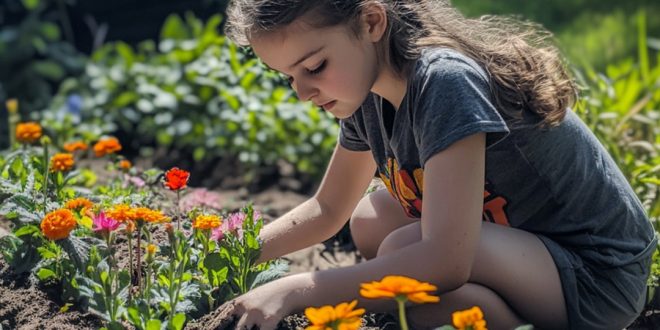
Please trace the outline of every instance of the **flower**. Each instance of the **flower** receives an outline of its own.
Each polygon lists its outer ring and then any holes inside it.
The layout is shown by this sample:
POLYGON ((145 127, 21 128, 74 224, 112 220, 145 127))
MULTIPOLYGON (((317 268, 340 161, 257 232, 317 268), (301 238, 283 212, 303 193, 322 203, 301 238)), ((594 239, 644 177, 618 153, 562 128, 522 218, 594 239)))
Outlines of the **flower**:
POLYGON ((148 244, 146 247, 146 251, 149 256, 153 256, 157 251, 157 246, 153 244, 148 244))
POLYGON ((193 223, 193 228, 195 228, 205 230, 212 229, 220 227, 222 221, 220 217, 216 215, 202 215, 204 214, 197 216, 194 222, 193 223))
POLYGON ((43 218, 40 226, 43 233, 49 240, 60 240, 68 237, 70 233, 75 227, 77 223, 71 210, 65 209, 59 209, 49 213, 43 218))
POLYGON ((74 157, 73 159, 73 154, 67 153, 57 153, 51 158, 50 163, 50 172, 62 172, 71 170, 75 164, 74 157))
POLYGON ((175 191, 180 190, 186 187, 190 174, 189 172, 178 168, 179 167, 173 167, 165 173, 165 178, 164 185, 169 189, 175 191))
POLYGON ((155 210, 150 209, 145 207, 132 208, 130 214, 131 220, 138 221, 143 221, 151 223, 159 223, 169 221, 169 220, 161 211, 155 210))
POLYGON ((127 221, 125 227, 125 232, 128 234, 130 234, 134 232, 136 227, 134 222, 132 221, 127 221))
POLYGON ((455 328, 459 330, 466 330, 469 328, 472 330, 486 330, 486 322, 483 318, 483 313, 477 305, 469 309, 460 311, 452 312, 452 321, 455 328))
POLYGON ((131 208, 129 205, 123 204, 118 204, 113 206, 113 207, 106 211, 107 216, 116 220, 117 221, 122 222, 131 221, 132 219, 131 208))
POLYGON ((128 160, 122 160, 119 162, 119 166, 121 170, 127 171, 132 167, 132 163, 128 160))
POLYGON ((102 157, 106 155, 115 153, 123 149, 117 138, 112 137, 108 138, 105 138, 98 141, 93 147, 96 157, 102 157))
POLYGON ((349 303, 342 303, 334 307, 328 305, 317 308, 310 307, 305 309, 305 315, 309 320, 312 325, 308 326, 305 330, 321 330, 330 329, 353 330, 357 330, 361 324, 361 316, 365 313, 364 309, 354 309, 358 300, 354 300, 349 303))
POLYGON ((63 145, 63 149, 68 152, 70 153, 74 153, 76 151, 81 150, 79 151, 84 151, 88 150, 89 146, 85 143, 82 141, 74 141, 72 142, 66 143, 63 145))
POLYGON ((221 225, 220 227, 212 228, 210 239, 215 241, 219 241, 223 239, 224 237, 224 231, 221 225))
POLYGON ((10 99, 6 101, 6 107, 8 112, 11 113, 17 113, 18 109, 18 103, 17 99, 10 99))
POLYGON ((92 207, 94 204, 89 199, 82 197, 78 197, 80 198, 75 198, 70 200, 65 203, 65 208, 70 210, 77 211, 81 212, 83 209, 87 209, 92 207))
POLYGON ((106 216, 106 214, 101 210, 98 215, 94 215, 92 218, 94 227, 92 229, 96 232, 103 232, 108 233, 115 230, 119 227, 120 224, 121 223, 111 218, 106 216))
POLYGON ((361 286, 360 295, 366 298, 395 298, 404 297, 413 302, 418 303, 423 303, 438 302, 440 297, 430 295, 426 292, 432 291, 436 291, 437 287, 428 283, 420 282, 411 278, 403 276, 394 276, 385 276, 380 282, 376 281, 369 283, 362 283, 361 286))
POLYGON ((24 143, 32 143, 39 139, 42 135, 42 127, 38 123, 34 122, 26 122, 17 124, 16 129, 16 138, 19 142, 24 143))
POLYGON ((186 195, 182 197, 179 203, 179 206, 182 212, 186 213, 190 211, 196 207, 219 210, 222 208, 220 204, 222 198, 220 194, 216 192, 210 191, 204 188, 196 188, 190 190, 186 195))

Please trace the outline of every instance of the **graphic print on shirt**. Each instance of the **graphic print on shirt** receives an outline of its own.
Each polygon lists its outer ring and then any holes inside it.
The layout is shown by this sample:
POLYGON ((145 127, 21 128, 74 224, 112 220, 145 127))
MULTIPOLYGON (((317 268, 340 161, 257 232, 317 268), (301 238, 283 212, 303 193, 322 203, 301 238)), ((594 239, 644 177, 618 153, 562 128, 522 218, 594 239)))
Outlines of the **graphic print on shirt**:
POLYGON ((423 168, 417 168, 411 171, 404 169, 400 169, 399 165, 396 159, 389 157, 384 171, 379 169, 379 174, 381 178, 391 195, 397 199, 403 208, 408 217, 417 218, 421 218, 423 186, 423 168))
POLYGON ((483 217, 483 221, 486 221, 506 226, 510 226, 507 215, 506 210, 508 203, 506 199, 502 196, 494 192, 494 188, 490 182, 486 181, 485 185, 484 196, 483 217))
MULTIPOLYGON (((400 167, 396 159, 389 157, 386 166, 384 170, 379 170, 379 175, 391 195, 398 200, 408 217, 417 218, 421 218, 423 187, 423 168, 416 168, 410 171, 400 167)), ((486 181, 484 192, 483 221, 487 221, 507 226, 510 226, 506 212, 506 208, 508 204, 507 200, 502 196, 494 193, 492 184, 486 181)))

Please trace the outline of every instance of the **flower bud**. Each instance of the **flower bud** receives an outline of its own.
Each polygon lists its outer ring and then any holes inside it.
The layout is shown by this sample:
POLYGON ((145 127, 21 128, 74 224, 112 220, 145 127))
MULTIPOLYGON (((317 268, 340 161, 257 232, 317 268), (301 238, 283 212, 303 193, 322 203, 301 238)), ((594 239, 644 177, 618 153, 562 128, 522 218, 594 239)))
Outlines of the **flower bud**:
POLYGON ((7 110, 10 114, 14 114, 17 113, 18 109, 18 103, 17 99, 10 99, 6 101, 6 106, 7 110))

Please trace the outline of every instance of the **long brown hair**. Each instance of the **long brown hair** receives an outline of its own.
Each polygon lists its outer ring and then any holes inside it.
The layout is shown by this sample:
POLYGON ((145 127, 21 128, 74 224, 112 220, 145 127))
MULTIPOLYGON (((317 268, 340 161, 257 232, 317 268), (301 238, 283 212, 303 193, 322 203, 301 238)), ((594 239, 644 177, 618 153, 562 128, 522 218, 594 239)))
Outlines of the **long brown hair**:
POLYGON ((232 0, 227 10, 228 20, 225 29, 227 35, 238 44, 249 46, 250 39, 257 34, 277 30, 304 16, 312 18, 305 21, 315 27, 327 27, 345 23, 357 33, 357 19, 363 7, 370 4, 379 4, 386 9, 388 20, 387 33, 380 46, 391 66, 402 76, 406 76, 425 47, 449 47, 473 59, 490 74, 490 86, 498 109, 503 116, 512 122, 521 123, 536 123, 542 126, 555 126, 562 120, 566 112, 576 101, 577 89, 565 66, 562 56, 552 42, 552 34, 535 24, 499 16, 485 16, 478 18, 466 18, 446 0, 232 0))

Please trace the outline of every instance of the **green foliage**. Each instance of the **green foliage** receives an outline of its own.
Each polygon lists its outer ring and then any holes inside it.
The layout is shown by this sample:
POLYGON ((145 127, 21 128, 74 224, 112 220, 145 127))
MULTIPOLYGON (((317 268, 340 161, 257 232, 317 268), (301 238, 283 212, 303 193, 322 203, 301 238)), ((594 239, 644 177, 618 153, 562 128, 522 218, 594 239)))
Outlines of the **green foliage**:
POLYGON ((137 147, 151 147, 155 144, 190 153, 195 160, 226 157, 246 166, 244 180, 253 180, 263 167, 275 167, 277 161, 281 159, 293 164, 301 172, 320 176, 336 142, 337 125, 330 116, 309 104, 300 103, 294 96, 292 91, 280 77, 267 69, 253 57, 238 48, 217 31, 222 20, 216 15, 204 23, 189 14, 184 19, 171 15, 162 28, 162 39, 157 46, 152 41, 146 41, 134 48, 121 42, 106 45, 94 53, 83 77, 78 81, 71 80, 64 83, 58 96, 62 104, 67 95, 76 94, 81 96, 83 122, 112 123, 137 147))
MULTIPOLYGON (((1 4, 0 9, 5 11, 0 18, 0 104, 7 98, 16 98, 21 100, 21 110, 23 114, 33 114, 37 111, 47 107, 58 83, 67 77, 76 75, 82 72, 86 58, 75 49, 64 37, 61 26, 56 18, 65 10, 65 6, 57 6, 60 1, 50 0, 26 0, 22 1, 24 8, 18 8, 1 4), (25 17, 15 25, 3 22, 3 15, 25 17)), ((1 136, 0 142, 5 141, 5 136, 1 136)))

